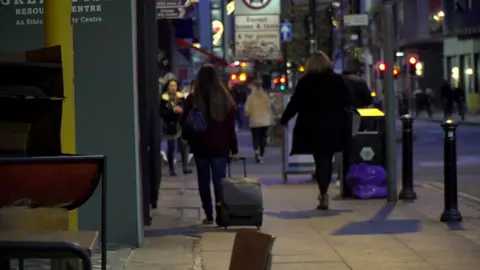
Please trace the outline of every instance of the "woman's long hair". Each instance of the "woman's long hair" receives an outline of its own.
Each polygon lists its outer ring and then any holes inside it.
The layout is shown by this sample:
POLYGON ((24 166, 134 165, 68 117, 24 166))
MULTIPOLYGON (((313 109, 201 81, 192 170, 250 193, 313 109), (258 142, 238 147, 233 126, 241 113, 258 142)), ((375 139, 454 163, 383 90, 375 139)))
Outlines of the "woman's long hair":
POLYGON ((225 117, 235 106, 232 96, 223 84, 215 68, 211 65, 204 65, 199 71, 195 80, 192 96, 194 105, 207 117, 215 121, 223 121, 225 117))

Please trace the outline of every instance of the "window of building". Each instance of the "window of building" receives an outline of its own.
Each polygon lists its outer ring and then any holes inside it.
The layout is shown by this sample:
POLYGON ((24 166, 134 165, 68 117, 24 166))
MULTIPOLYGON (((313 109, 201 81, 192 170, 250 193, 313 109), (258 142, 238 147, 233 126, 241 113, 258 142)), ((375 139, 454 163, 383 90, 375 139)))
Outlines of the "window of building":
POLYGON ((450 56, 446 58, 447 80, 452 86, 457 86, 459 83, 459 69, 455 62, 455 58, 454 56, 450 56))
POLYGON ((455 0, 455 11, 460 12, 468 11, 472 9, 472 0, 455 0))
POLYGON ((472 93, 474 90, 474 77, 473 73, 472 59, 471 55, 462 55, 460 58, 460 66, 461 66, 460 70, 462 79, 461 80, 461 87, 468 93, 472 93))
POLYGON ((474 71, 473 69, 475 76, 475 86, 474 91, 475 93, 479 93, 480 91, 480 53, 479 55, 478 53, 474 55, 474 63, 475 61, 474 67, 474 71))
POLYGON ((222 21, 222 17, 221 10, 219 9, 212 9, 211 12, 211 19, 212 21, 217 20, 222 21))
POLYGON ((465 81, 464 82, 465 77, 464 76, 463 77, 464 73, 465 55, 461 55, 459 56, 458 69, 458 84, 455 86, 462 87, 463 89, 464 85, 465 81))
POLYGON ((211 9, 221 9, 220 1, 218 0, 215 0, 211 1, 211 9))

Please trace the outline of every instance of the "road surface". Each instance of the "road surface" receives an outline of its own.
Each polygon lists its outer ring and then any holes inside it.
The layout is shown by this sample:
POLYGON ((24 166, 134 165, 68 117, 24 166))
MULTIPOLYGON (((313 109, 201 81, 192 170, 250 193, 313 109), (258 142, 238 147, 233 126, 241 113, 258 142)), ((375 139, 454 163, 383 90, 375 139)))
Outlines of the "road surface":
MULTIPOLYGON (((439 188, 443 182, 443 145, 444 133, 439 123, 419 120, 414 122, 414 133, 417 138, 414 143, 415 182, 418 184, 435 183, 439 188)), ((457 135, 458 171, 459 191, 472 196, 477 197, 480 203, 480 126, 469 126, 465 125, 458 128, 457 135)), ((246 130, 238 133, 241 154, 249 158, 248 163, 248 170, 255 174, 266 175, 280 175, 281 165, 281 152, 279 147, 268 147, 265 158, 265 164, 261 165, 254 165, 253 160, 253 151, 251 148, 251 139, 250 135, 246 130)), ((397 144, 397 150, 399 169, 399 176, 401 171, 401 144, 397 144)), ((397 123, 397 136, 400 137, 401 133, 401 123, 397 123)))
MULTIPOLYGON (((438 183, 443 183, 443 145, 444 133, 438 123, 423 121, 416 121, 414 133, 418 136, 414 144, 415 168, 416 180, 420 182, 432 181, 438 183)), ((458 183, 459 191, 470 195, 480 199, 480 179, 478 179, 480 175, 480 126, 471 126, 466 125, 459 126, 457 131, 458 183)))

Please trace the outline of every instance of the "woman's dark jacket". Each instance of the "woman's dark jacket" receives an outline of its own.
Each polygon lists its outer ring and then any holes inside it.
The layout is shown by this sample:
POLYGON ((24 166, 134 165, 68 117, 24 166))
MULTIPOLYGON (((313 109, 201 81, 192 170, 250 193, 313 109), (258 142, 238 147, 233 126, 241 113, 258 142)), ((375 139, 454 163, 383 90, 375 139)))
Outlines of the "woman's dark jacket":
MULTIPOLYGON (((228 112, 223 121, 215 121, 206 116, 207 128, 203 134, 191 136, 190 134, 184 134, 184 139, 188 141, 190 147, 190 151, 197 157, 227 157, 231 154, 238 154, 238 144, 235 129, 235 123, 236 109, 232 108, 230 112, 228 112)), ((182 122, 183 123, 193 107, 193 96, 189 95, 185 101, 182 122)))
POLYGON ((169 139, 174 139, 180 137, 181 133, 180 122, 181 114, 178 114, 173 111, 174 106, 178 106, 183 107, 185 99, 183 94, 180 92, 176 92, 176 95, 170 95, 167 91, 161 95, 160 110, 160 114, 163 119, 163 134, 169 139))
POLYGON ((349 89, 341 75, 338 75, 332 72, 325 72, 323 73, 313 73, 307 74, 299 80, 294 92, 280 120, 281 124, 285 125, 296 115, 295 125, 293 129, 293 133, 291 154, 310 154, 331 153, 341 151, 347 144, 351 137, 351 114, 346 110, 352 107, 349 89))

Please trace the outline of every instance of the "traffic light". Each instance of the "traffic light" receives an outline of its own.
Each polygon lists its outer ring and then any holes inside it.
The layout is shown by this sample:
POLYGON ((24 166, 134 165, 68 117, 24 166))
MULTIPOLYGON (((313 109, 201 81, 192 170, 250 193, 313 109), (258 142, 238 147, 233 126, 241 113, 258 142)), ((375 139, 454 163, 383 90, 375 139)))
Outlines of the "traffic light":
POLYGON ((412 76, 416 76, 416 66, 418 62, 418 57, 412 55, 408 57, 408 61, 407 66, 408 75, 412 76))
POLYGON ((284 75, 280 75, 282 76, 273 79, 273 83, 275 84, 275 88, 280 90, 281 91, 285 91, 287 89, 287 85, 288 81, 286 76, 284 75))
POLYGON ((398 78, 400 71, 398 67, 394 67, 393 70, 393 75, 394 79, 398 78))
POLYGON ((385 76, 385 73, 387 68, 386 64, 383 62, 379 62, 377 65, 378 72, 380 80, 381 78, 382 80, 385 76))
POLYGON ((280 80, 279 80, 281 85, 280 88, 281 91, 285 91, 287 88, 287 79, 286 75, 282 75, 280 78, 280 80))

